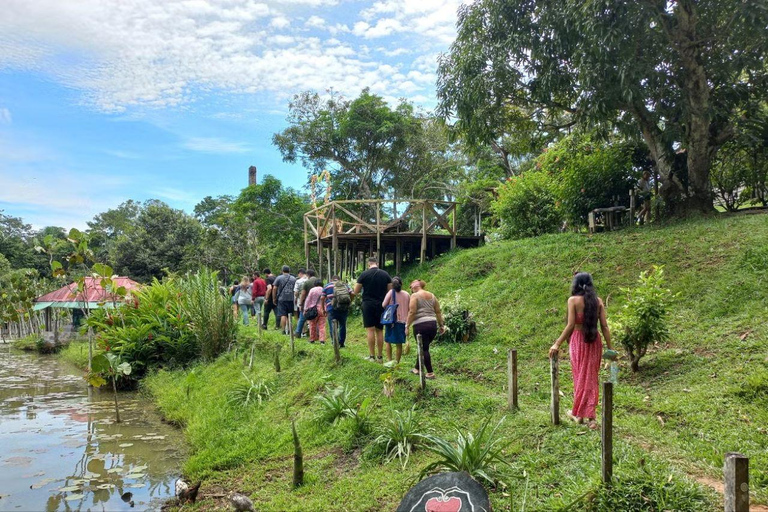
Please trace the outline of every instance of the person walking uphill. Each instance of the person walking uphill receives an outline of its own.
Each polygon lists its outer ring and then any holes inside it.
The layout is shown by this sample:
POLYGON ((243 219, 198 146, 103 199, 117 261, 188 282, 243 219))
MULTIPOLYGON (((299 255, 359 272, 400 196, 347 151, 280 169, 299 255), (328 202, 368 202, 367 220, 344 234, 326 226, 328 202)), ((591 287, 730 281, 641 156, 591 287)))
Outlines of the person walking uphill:
POLYGON ((323 282, 319 279, 315 279, 311 288, 304 301, 304 317, 309 324, 309 342, 312 343, 319 340, 321 344, 325 344, 326 337, 325 318, 325 304, 323 300, 323 282))
POLYGON ((347 284, 341 281, 339 277, 334 275, 331 282, 323 288, 323 296, 325 300, 329 331, 334 336, 338 336, 339 347, 344 348, 346 340, 346 326, 348 315, 352 300, 351 295, 352 291, 347 284), (338 328, 338 332, 334 332, 334 319, 338 328))
MULTIPOLYGON (((445 332, 445 324, 438 300, 435 295, 425 290, 427 284, 421 280, 415 280, 410 285, 411 293, 409 305, 409 312, 406 329, 406 337, 409 329, 413 328, 414 337, 421 335, 424 365, 426 372, 425 377, 429 379, 435 379, 429 350, 431 342, 437 337, 438 330, 441 334, 445 332)), ((412 373, 419 375, 419 363, 418 358, 412 373)))
POLYGON ((369 360, 375 361, 378 354, 378 361, 383 363, 383 326, 380 321, 383 310, 382 303, 391 285, 392 279, 387 272, 378 268, 378 261, 376 257, 370 257, 368 261, 368 269, 359 276, 353 292, 355 296, 362 292, 362 309, 363 323, 365 328, 369 352, 369 360))
POLYGON ((561 345, 568 338, 574 387, 574 406, 567 414, 572 421, 580 423, 587 419, 589 428, 594 430, 599 428, 595 420, 599 393, 598 377, 602 354, 602 344, 598 330, 599 323, 608 349, 612 349, 610 331, 608 326, 604 304, 596 294, 591 275, 587 273, 577 273, 573 279, 570 297, 567 302, 568 320, 565 329, 549 350, 549 358, 555 357, 558 353, 561 345))
POLYGON ((280 319, 280 328, 284 333, 289 334, 287 330, 288 322, 288 317, 293 314, 294 306, 294 289, 296 278, 290 274, 290 268, 287 266, 283 266, 281 275, 276 278, 273 287, 273 301, 277 306, 277 314, 280 319))
POLYGON ((392 345, 396 346, 396 361, 398 365, 401 359, 403 346, 406 340, 406 325, 409 314, 410 297, 408 293, 402 290, 402 281, 400 277, 394 277, 392 280, 392 290, 387 293, 382 305, 385 309, 391 304, 396 304, 396 315, 395 322, 391 324, 385 325, 385 336, 387 360, 392 362, 392 345))
POLYGON ((266 283, 259 272, 255 272, 253 281, 252 282, 252 296, 253 300, 252 313, 258 319, 261 314, 265 302, 266 288, 267 287, 266 283))
POLYGON ((266 287, 266 293, 265 297, 263 323, 262 327, 265 331, 268 326, 269 317, 271 312, 275 311, 276 321, 276 329, 279 328, 279 317, 276 313, 276 305, 273 301, 273 287, 276 277, 271 272, 270 268, 265 268, 262 272, 264 276, 266 287))
POLYGON ((243 325, 249 325, 250 310, 253 304, 252 292, 250 280, 248 277, 243 277, 239 286, 239 289, 237 293, 237 303, 242 316, 243 325))

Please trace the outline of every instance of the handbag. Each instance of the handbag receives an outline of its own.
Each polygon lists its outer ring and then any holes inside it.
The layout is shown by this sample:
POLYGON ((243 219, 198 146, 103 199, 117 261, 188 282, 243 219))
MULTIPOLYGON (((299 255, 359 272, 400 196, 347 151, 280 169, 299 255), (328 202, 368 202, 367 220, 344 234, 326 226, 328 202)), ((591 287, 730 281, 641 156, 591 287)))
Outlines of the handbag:
POLYGON ((314 307, 307 308, 304 313, 304 316, 305 320, 312 320, 316 319, 319 315, 319 312, 317 306, 312 306, 314 307))
POLYGON ((392 299, 389 305, 385 309, 382 313, 380 320, 381 325, 391 325, 396 322, 398 305, 396 301, 396 293, 394 289, 392 291, 392 299))

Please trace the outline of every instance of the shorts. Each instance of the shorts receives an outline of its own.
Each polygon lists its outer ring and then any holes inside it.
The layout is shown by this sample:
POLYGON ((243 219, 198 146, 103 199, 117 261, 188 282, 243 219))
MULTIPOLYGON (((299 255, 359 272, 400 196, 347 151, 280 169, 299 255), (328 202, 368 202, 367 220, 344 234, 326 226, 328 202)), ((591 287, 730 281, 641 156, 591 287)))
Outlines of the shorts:
POLYGON ((376 301, 362 301, 362 310, 363 324, 365 328, 375 327, 377 329, 382 330, 383 326, 381 323, 381 316, 384 310, 380 302, 376 301))
POLYGON ((294 305, 293 300, 278 300, 277 309, 277 315, 280 317, 293 315, 294 311, 294 305))
POLYGON ((384 340, 388 343, 393 344, 403 344, 406 338, 405 329, 405 323, 399 322, 395 322, 394 324, 386 325, 385 334, 384 340))

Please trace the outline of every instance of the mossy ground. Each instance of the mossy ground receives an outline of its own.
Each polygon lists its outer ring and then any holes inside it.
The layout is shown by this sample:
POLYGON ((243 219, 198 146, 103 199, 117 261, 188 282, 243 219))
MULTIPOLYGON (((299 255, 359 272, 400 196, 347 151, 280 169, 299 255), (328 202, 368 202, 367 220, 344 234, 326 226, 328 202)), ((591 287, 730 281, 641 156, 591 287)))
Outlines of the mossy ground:
MULTIPOLYGON (((214 363, 185 371, 163 371, 145 379, 145 387, 168 419, 182 426, 193 452, 183 470, 188 477, 205 479, 199 509, 215 509, 229 490, 250 494, 259 510, 393 510, 422 468, 434 458, 426 451, 416 451, 404 471, 396 461, 385 465, 370 447, 370 437, 357 436, 350 422, 332 426, 318 423, 315 397, 327 385, 347 384, 376 400, 372 415, 373 426, 393 409, 408 409, 414 404, 438 433, 455 438, 454 428, 474 428, 489 416, 496 420, 506 416, 502 429, 509 467, 500 467, 505 485, 490 491, 494 510, 718 510, 718 496, 693 476, 721 480, 724 453, 732 450, 749 455, 753 503, 768 503, 768 273, 768 215, 717 217, 596 235, 564 234, 496 244, 474 250, 458 251, 408 272, 406 278, 421 277, 440 298, 456 292, 481 323, 477 341, 468 344, 436 345, 432 351, 437 379, 429 382, 426 395, 418 394, 416 377, 407 372, 415 356, 406 356, 393 399, 383 397, 381 378, 386 369, 363 359, 367 352, 359 319, 350 319, 351 330, 341 366, 334 365, 332 347, 297 341, 298 355, 291 357, 285 338, 268 332, 267 340, 283 342, 281 373, 274 372, 272 353, 263 346, 256 353, 253 371, 243 366, 243 353, 226 355, 214 363), (562 329, 570 277, 575 270, 590 271, 611 315, 625 299, 619 288, 633 286, 639 273, 655 264, 665 265, 669 288, 680 293, 671 322, 671 342, 651 350, 634 376, 624 365, 615 394, 615 485, 610 493, 599 486, 600 434, 570 423, 554 428, 549 421, 549 367, 546 351, 562 329), (264 405, 241 410, 227 403, 226 394, 241 380, 243 371, 272 385, 274 394, 264 405), (306 486, 291 491, 292 446, 289 419, 296 418, 305 453, 306 486), (506 351, 517 348, 520 371, 520 411, 506 411, 506 351)), ((567 359, 561 362, 562 411, 570 406, 570 370, 567 359)))

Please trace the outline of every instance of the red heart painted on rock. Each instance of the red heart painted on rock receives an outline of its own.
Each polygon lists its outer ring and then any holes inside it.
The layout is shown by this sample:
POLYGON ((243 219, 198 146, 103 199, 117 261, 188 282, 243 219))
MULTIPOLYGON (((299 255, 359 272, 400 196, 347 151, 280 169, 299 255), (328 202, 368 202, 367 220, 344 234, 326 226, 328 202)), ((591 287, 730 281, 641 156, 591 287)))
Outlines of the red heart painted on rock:
POLYGON ((462 500, 457 497, 450 497, 445 500, 436 497, 428 500, 425 506, 425 512, 459 512, 462 507, 462 500))

